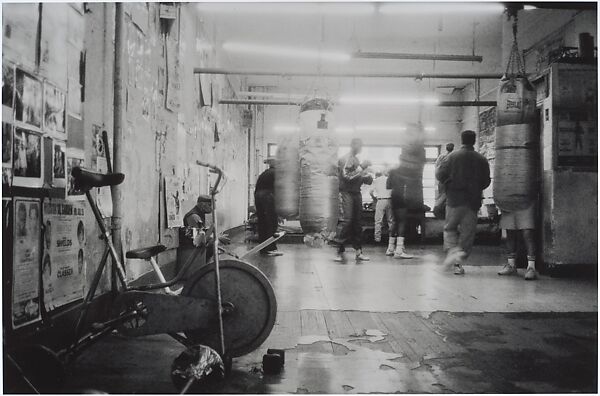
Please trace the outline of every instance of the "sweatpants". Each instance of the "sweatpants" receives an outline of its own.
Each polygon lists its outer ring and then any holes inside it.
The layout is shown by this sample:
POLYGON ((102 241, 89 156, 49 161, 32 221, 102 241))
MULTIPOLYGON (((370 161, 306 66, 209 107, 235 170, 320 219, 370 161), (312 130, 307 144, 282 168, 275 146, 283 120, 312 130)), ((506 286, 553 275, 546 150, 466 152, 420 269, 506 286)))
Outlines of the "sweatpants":
POLYGON ((362 245, 362 227, 361 223, 362 209, 362 198, 360 192, 351 192, 339 191, 339 217, 336 232, 335 242, 338 246, 338 252, 344 252, 346 244, 350 243, 355 250, 361 249, 362 245))
POLYGON ((446 216, 444 230, 444 250, 448 251, 458 249, 465 253, 465 258, 469 256, 471 252, 475 238, 477 222, 477 212, 467 206, 460 206, 456 207, 446 206, 446 216))
POLYGON ((378 199, 376 203, 375 211, 374 226, 374 234, 375 240, 381 240, 382 234, 382 228, 384 216, 386 219, 388 224, 388 228, 390 236, 393 234, 395 226, 394 225, 394 217, 391 203, 391 199, 387 198, 382 199, 378 199))
MULTIPOLYGON (((259 243, 261 243, 273 236, 276 232, 278 227, 278 218, 276 213, 274 195, 272 191, 266 190, 256 190, 254 195, 258 226, 259 243)), ((277 250, 277 244, 273 243, 261 249, 261 253, 277 250)))

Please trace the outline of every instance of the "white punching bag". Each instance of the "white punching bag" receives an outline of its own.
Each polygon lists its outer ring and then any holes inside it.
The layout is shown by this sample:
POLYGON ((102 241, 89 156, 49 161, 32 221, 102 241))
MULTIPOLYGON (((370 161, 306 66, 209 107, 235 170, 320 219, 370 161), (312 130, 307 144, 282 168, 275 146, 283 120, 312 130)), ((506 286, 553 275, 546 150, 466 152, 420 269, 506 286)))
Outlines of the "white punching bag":
POLYGON ((335 232, 338 212, 338 191, 337 158, 338 148, 336 136, 333 131, 334 123, 331 103, 324 99, 313 99, 306 102, 301 106, 299 118, 300 126, 299 155, 300 173, 299 214, 301 226, 305 235, 304 241, 308 246, 319 247, 335 232))
POLYGON ((535 127, 536 107, 536 92, 526 77, 524 67, 518 47, 516 37, 516 20, 513 26, 514 40, 505 75, 500 82, 497 101, 497 120, 495 132, 495 159, 493 177, 493 193, 495 203, 501 210, 511 212, 528 208, 535 202, 537 191, 536 171, 537 153, 537 132, 535 127))
POLYGON ((278 216, 287 219, 297 218, 299 211, 299 199, 300 177, 299 154, 299 136, 297 132, 292 132, 282 138, 278 144, 277 148, 275 172, 275 203, 278 216))

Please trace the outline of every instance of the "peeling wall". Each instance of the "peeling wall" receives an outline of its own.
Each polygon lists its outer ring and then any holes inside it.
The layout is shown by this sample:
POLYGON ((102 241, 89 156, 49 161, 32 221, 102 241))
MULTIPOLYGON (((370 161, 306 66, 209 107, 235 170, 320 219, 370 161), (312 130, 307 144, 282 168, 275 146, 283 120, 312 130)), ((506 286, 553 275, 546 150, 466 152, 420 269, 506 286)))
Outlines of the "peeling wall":
MULTIPOLYGON (((208 76, 202 80, 205 102, 214 106, 200 106, 200 78, 192 72, 194 67, 217 63, 211 28, 204 23, 193 4, 176 4, 177 18, 167 35, 161 25, 158 3, 124 3, 125 19, 124 24, 125 38, 122 71, 124 87, 123 148, 124 156, 121 170, 126 176, 122 188, 122 224, 123 250, 127 250, 162 243, 172 249, 178 246, 178 228, 167 229, 164 196, 164 176, 176 175, 184 182, 180 209, 184 214, 195 205, 198 194, 208 192, 209 178, 207 170, 195 165, 199 159, 220 165, 227 173, 228 181, 218 199, 219 219, 221 230, 241 225, 246 218, 248 189, 248 131, 241 128, 241 106, 217 106, 217 98, 233 94, 230 80, 223 76, 208 76), (178 94, 179 106, 166 106, 167 85, 180 87, 178 94), (179 65, 179 73, 168 75, 167 59, 179 65)), ((82 111, 82 125, 79 131, 70 131, 67 148, 75 144, 84 149, 86 165, 92 162, 92 130, 95 125, 108 132, 111 148, 113 136, 113 96, 115 3, 85 3, 80 14, 83 24, 82 38, 85 55, 85 93, 82 111)), ((90 211, 85 224, 88 231, 86 253, 88 283, 104 249, 95 220, 90 211)), ((35 68, 36 59, 5 51, 3 46, 3 59, 23 66, 40 78, 48 78, 43 68, 35 68)), ((44 13, 53 16, 60 23, 67 23, 65 13, 73 11, 68 4, 46 3, 43 7, 44 13)), ((145 261, 127 260, 128 278, 135 279, 150 269, 145 261)), ((160 255, 160 264, 175 260, 175 249, 160 255)), ((56 40, 51 29, 42 30, 41 42, 56 40)), ((5 18, 7 8, 16 6, 3 4, 5 18)), ((63 76, 65 81, 69 78, 65 67, 63 76)), ((49 52, 51 56, 61 56, 65 54, 49 52)), ((101 287, 106 289, 106 280, 101 287)))

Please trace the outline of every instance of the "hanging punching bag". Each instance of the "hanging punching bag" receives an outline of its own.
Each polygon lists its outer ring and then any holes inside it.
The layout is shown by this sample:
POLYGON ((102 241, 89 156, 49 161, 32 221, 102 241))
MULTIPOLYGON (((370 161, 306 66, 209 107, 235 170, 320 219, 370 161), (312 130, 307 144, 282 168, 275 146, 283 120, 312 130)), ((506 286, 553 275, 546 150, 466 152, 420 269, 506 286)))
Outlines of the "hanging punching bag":
POLYGON ((299 197, 300 177, 299 154, 299 135, 294 132, 283 137, 279 143, 276 156, 275 177, 275 203, 278 216, 286 219, 297 218, 299 211, 299 197))
POLYGON ((423 206, 423 171, 426 160, 424 145, 424 133, 421 125, 410 124, 405 133, 406 138, 402 146, 402 151, 401 155, 402 163, 409 173, 405 190, 405 196, 407 207, 411 211, 422 210, 423 206))
POLYGON ((513 24, 513 43, 505 75, 500 82, 497 104, 497 123, 495 131, 495 160, 493 176, 493 192, 495 203, 501 210, 510 212, 525 209, 534 203, 537 192, 536 174, 537 148, 537 134, 535 126, 536 106, 536 93, 526 77, 524 67, 518 47, 516 37, 516 19, 513 24))
POLYGON ((314 247, 321 247, 326 240, 330 238, 335 229, 338 211, 337 142, 333 130, 332 106, 329 101, 322 99, 313 99, 306 102, 300 107, 300 124, 299 159, 300 169, 299 213, 301 226, 305 235, 304 241, 308 245, 314 247))

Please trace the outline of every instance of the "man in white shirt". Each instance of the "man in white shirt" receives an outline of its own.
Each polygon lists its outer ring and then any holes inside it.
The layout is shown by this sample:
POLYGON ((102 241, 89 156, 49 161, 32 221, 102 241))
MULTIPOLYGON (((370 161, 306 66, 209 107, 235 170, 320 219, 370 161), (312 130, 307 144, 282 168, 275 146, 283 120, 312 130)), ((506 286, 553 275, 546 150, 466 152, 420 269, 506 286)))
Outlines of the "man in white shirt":
POLYGON ((386 168, 383 173, 379 171, 376 175, 370 193, 376 203, 375 210, 375 222, 374 237, 376 242, 381 242, 382 234, 382 226, 384 217, 387 219, 389 231, 394 229, 394 218, 391 205, 391 189, 387 189, 386 187, 389 170, 386 168))

